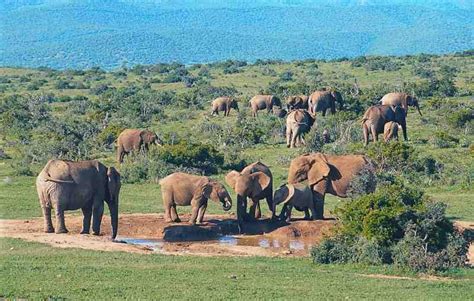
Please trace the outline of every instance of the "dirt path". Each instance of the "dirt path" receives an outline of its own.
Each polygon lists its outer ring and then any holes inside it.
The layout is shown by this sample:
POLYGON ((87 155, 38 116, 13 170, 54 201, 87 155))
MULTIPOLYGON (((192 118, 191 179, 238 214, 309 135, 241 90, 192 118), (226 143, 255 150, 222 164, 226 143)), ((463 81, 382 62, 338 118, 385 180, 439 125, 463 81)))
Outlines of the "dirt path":
POLYGON ((319 221, 294 221, 290 224, 283 223, 277 224, 264 220, 246 224, 245 235, 238 235, 236 223, 234 217, 229 215, 209 215, 202 226, 192 226, 187 223, 189 215, 182 216, 183 222, 170 224, 165 223, 161 214, 121 214, 119 221, 119 235, 117 239, 130 243, 118 243, 110 241, 110 219, 104 215, 101 232, 102 236, 81 235, 82 216, 66 216, 66 224, 70 233, 64 234, 49 234, 43 232, 43 219, 39 218, 24 220, 0 220, 0 236, 19 238, 30 241, 45 243, 55 247, 64 248, 77 248, 106 251, 121 251, 139 253, 158 253, 174 255, 190 254, 204 256, 307 256, 311 245, 318 243, 325 233, 329 233, 335 222, 331 220, 319 221))

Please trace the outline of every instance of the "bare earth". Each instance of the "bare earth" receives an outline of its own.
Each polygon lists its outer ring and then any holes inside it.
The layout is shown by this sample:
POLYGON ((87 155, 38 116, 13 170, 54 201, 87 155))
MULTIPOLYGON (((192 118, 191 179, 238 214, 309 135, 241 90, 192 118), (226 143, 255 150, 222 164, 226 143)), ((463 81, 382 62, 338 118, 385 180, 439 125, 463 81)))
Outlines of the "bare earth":
POLYGON ((318 243, 322 238, 324 234, 328 234, 335 223, 335 220, 313 221, 293 220, 291 224, 281 223, 272 223, 268 220, 261 220, 251 223, 246 223, 243 236, 238 234, 235 217, 231 215, 207 215, 204 225, 194 226, 188 224, 189 215, 181 215, 182 223, 165 223, 162 214, 121 214, 119 221, 119 235, 116 239, 124 243, 111 242, 110 237, 110 221, 108 216, 104 216, 102 224, 102 236, 86 235, 81 235, 82 216, 66 215, 66 223, 69 233, 65 234, 43 233, 43 218, 38 218, 23 220, 0 220, 0 237, 10 237, 49 244, 54 247, 65 248, 77 248, 106 251, 121 251, 139 253, 156 253, 174 255, 181 255, 188 254, 204 256, 307 256, 311 246, 318 243))

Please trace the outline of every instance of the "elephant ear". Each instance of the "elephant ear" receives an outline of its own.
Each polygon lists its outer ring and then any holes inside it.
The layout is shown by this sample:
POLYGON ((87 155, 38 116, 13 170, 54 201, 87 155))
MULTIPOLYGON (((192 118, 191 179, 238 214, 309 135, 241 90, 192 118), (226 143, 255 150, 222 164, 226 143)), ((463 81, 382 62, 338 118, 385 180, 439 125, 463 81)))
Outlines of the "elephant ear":
POLYGON ((212 192, 213 187, 211 182, 208 177, 204 177, 200 180, 199 181, 197 187, 194 193, 194 196, 197 197, 201 196, 207 198, 209 198, 212 192))
POLYGON ((142 130, 144 131, 141 131, 140 136, 143 142, 147 143, 151 143, 149 142, 153 141, 154 135, 154 133, 150 131, 146 130, 142 130))
POLYGON ((225 176, 225 182, 235 190, 235 186, 238 178, 240 175, 240 173, 234 170, 230 172, 225 176))
POLYGON ((269 187, 271 180, 269 176, 262 172, 255 172, 250 175, 253 181, 253 194, 257 195, 269 187))
POLYGON ((286 199, 282 201, 284 202, 281 203, 285 204, 291 200, 294 195, 295 191, 294 185, 290 184, 285 185, 287 186, 288 190, 288 195, 286 199))
POLYGON ((330 171, 330 167, 326 158, 323 154, 319 153, 317 153, 312 156, 312 164, 310 169, 308 172, 308 182, 310 186, 311 186, 315 185, 329 176, 330 171))

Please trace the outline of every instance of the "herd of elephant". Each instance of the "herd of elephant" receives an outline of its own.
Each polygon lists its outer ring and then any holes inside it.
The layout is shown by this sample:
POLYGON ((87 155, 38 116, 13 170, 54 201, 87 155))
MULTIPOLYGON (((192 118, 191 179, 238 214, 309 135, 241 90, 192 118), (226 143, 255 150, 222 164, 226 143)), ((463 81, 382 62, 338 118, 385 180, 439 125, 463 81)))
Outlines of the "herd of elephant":
MULTIPOLYGON (((294 147, 298 144, 306 144, 302 136, 308 132, 316 121, 316 115, 319 111, 324 118, 328 109, 333 115, 336 111, 336 103, 339 103, 339 110, 343 109, 344 103, 342 95, 336 91, 323 91, 316 91, 309 95, 293 95, 288 97, 286 103, 286 109, 283 109, 282 103, 278 97, 274 95, 257 95, 250 99, 249 104, 253 116, 256 117, 259 110, 267 110, 268 113, 272 112, 279 117, 283 118, 286 117, 286 142, 288 147, 294 147)), ((414 97, 405 93, 393 92, 395 93, 389 93, 382 97, 379 104, 369 107, 364 114, 362 121, 363 134, 365 145, 368 144, 370 134, 375 142, 378 140, 378 135, 383 134, 385 143, 393 139, 398 139, 398 127, 402 128, 404 139, 407 140, 406 117, 409 106, 415 106, 421 116, 421 113, 417 99, 414 97)), ((212 103, 212 115, 218 115, 220 111, 224 111, 224 116, 229 116, 231 109, 239 110, 238 103, 234 97, 217 97, 212 103)), ((325 130, 325 140, 329 140, 327 130, 325 130)))
MULTIPOLYGON (((312 153, 299 156, 292 160, 288 172, 287 182, 273 191, 273 177, 269 167, 259 161, 249 165, 241 171, 231 171, 225 176, 225 181, 237 194, 237 216, 239 231, 242 232, 245 222, 261 218, 260 201, 265 198, 273 220, 283 220, 290 222, 292 209, 304 211, 305 219, 323 219, 325 194, 329 193, 344 198, 347 194, 350 184, 364 170, 373 173, 373 167, 368 158, 362 155, 328 155, 320 153, 312 153), (280 214, 276 214, 278 204, 283 204, 280 214), (250 208, 247 213, 247 203, 250 199, 250 208)), ((121 185, 120 173, 113 167, 108 167, 96 160, 82 161, 50 160, 38 175, 36 182, 37 191, 44 218, 44 232, 67 233, 63 211, 81 209, 83 213, 83 225, 81 233, 88 235, 92 218, 92 233, 99 236, 105 201, 108 205, 111 217, 112 239, 116 239, 118 228, 119 196, 121 185), (51 214, 53 208, 56 216, 56 230, 53 226, 51 214)), ((209 199, 221 204, 225 212, 232 208, 232 200, 225 186, 217 181, 207 177, 176 172, 160 180, 163 201, 165 212, 164 218, 168 222, 180 222, 175 206, 191 206, 192 210, 190 221, 192 225, 202 223, 209 199)), ((381 98, 381 104, 370 107, 365 113, 362 122, 365 142, 368 143, 369 132, 377 141, 377 135, 381 133, 390 138, 395 137, 400 124, 406 141, 406 117, 408 106, 415 106, 421 114, 417 100, 406 93, 390 93, 381 98)), ((335 102, 343 107, 343 100, 339 92, 317 91, 307 97, 303 95, 289 97, 287 104, 287 146, 292 147, 299 141, 304 142, 302 134, 308 131, 315 120, 316 112, 322 112, 323 117, 328 109, 335 114, 335 102)), ((148 130, 126 129, 117 138, 117 162, 122 163, 125 155, 138 150, 146 151, 151 144, 163 144, 155 133, 148 130)), ((267 109, 270 113, 275 105, 283 108, 278 98, 272 95, 257 95, 249 101, 255 117, 258 110, 267 109)), ((213 112, 224 111, 227 117, 231 108, 238 109, 237 102, 229 97, 220 97, 213 102, 213 112)))

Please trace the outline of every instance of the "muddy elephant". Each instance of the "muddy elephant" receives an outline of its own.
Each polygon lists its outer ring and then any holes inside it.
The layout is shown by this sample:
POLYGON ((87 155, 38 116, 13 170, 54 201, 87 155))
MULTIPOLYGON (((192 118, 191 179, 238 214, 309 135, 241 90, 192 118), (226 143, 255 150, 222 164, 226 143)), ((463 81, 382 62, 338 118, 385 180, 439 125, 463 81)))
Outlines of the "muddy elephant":
POLYGON ((418 100, 414 97, 405 93, 397 92, 393 92, 385 95, 384 95, 380 101, 380 104, 385 105, 389 105, 393 107, 400 106, 404 109, 406 114, 407 114, 408 110, 408 106, 412 106, 416 107, 416 108, 421 117, 422 115, 419 105, 418 100))
POLYGON ((279 219, 284 219, 289 223, 291 219, 291 212, 293 207, 299 211, 305 211, 305 220, 312 220, 316 218, 316 213, 315 204, 313 200, 313 193, 311 187, 304 184, 299 183, 295 184, 285 184, 281 186, 275 191, 273 199, 275 211, 277 205, 283 203, 283 207, 279 216, 279 219), (309 215, 309 211, 311 211, 311 215, 309 215))
POLYGON ((93 235, 99 235, 104 207, 104 200, 108 205, 111 217, 112 233, 112 239, 115 239, 118 231, 118 207, 120 187, 121 187, 120 175, 115 168, 111 167, 108 168, 97 160, 75 162, 62 160, 50 160, 45 166, 39 174, 36 180, 36 186, 38 195, 44 218, 44 232, 51 233, 55 231, 52 223, 51 214, 51 209, 54 208, 56 217, 56 233, 67 233, 64 217, 64 211, 82 209, 83 215, 83 224, 81 234, 88 234, 90 230, 91 216, 93 235))
POLYGON ((176 172, 160 180, 163 204, 165 209, 165 222, 180 222, 177 212, 176 206, 192 206, 192 211, 190 221, 191 224, 201 224, 203 220, 209 198, 217 203, 221 203, 224 211, 229 211, 232 206, 232 200, 226 188, 220 183, 207 177, 194 175, 178 172, 176 172))
POLYGON ((237 215, 239 226, 239 230, 242 231, 242 224, 244 220, 249 220, 261 218, 261 213, 259 201, 262 199, 266 199, 268 207, 272 213, 272 219, 275 218, 275 213, 273 205, 273 177, 269 168, 264 164, 260 162, 256 162, 247 166, 240 172, 235 171, 235 170, 228 173, 225 178, 226 183, 233 188, 237 195, 237 215), (247 213, 247 200, 249 197, 252 202, 248 215, 247 213))
POLYGON ((297 109, 308 109, 308 102, 309 96, 305 95, 290 95, 292 96, 288 96, 286 104, 287 106, 287 110, 290 111, 297 109))
POLYGON ((342 96, 339 92, 335 91, 315 91, 309 96, 308 103, 308 108, 310 112, 314 114, 317 112, 322 112, 322 115, 325 116, 327 110, 330 110, 333 115, 336 111, 336 102, 340 103, 339 104, 339 109, 342 110, 343 106, 343 100, 342 96))
MULTIPOLYGON (((325 155, 321 153, 312 153, 299 156, 291 161, 288 174, 288 184, 295 184, 307 180, 308 184, 312 188, 313 194, 313 200, 315 204, 316 219, 324 219, 324 201, 326 193, 345 198, 350 187, 350 182, 362 172, 373 173, 373 165, 369 162, 368 158, 362 155, 325 155)), ((366 189, 369 193, 375 189, 375 183, 370 183, 366 189)))
POLYGON ((125 155, 129 154, 133 151, 148 151, 148 149, 151 144, 162 145, 161 141, 158 137, 156 133, 148 130, 132 129, 126 129, 121 132, 117 139, 117 162, 122 163, 125 155))
POLYGON ((282 109, 282 105, 280 99, 277 97, 273 95, 257 95, 250 99, 249 104, 251 108, 253 117, 256 117, 259 110, 264 110, 265 108, 269 114, 272 111, 274 106, 278 106, 281 110, 282 109))
POLYGON ((219 97, 212 101, 212 111, 211 115, 218 115, 220 110, 224 112, 224 116, 229 116, 230 110, 232 109, 236 109, 234 110, 239 111, 238 103, 237 102, 234 98, 230 97, 219 97))
POLYGON ((404 139, 406 142, 408 138, 407 139, 406 119, 405 110, 400 106, 393 107, 388 105, 376 105, 368 108, 365 113, 362 120, 362 126, 365 146, 369 141, 369 134, 371 134, 374 141, 378 141, 378 135, 384 133, 385 124, 391 121, 398 123, 402 128, 404 139))
POLYGON ((384 126, 384 131, 383 135, 384 139, 384 142, 387 142, 393 139, 397 140, 398 142, 398 130, 399 126, 398 123, 390 121, 391 122, 387 122, 384 126))
POLYGON ((305 142, 302 136, 309 131, 315 122, 316 116, 307 111, 302 109, 298 109, 289 113, 286 120, 286 139, 287 147, 291 147, 291 148, 295 147, 297 142, 300 141, 304 146, 305 142))

